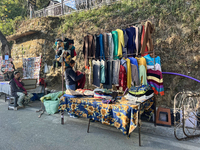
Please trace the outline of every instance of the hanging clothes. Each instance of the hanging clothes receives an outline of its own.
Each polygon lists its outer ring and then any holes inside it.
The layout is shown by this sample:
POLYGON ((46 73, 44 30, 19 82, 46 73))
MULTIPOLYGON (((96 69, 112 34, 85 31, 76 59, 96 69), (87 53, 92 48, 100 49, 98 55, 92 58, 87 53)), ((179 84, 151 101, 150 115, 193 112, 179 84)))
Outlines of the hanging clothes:
POLYGON ((130 63, 137 66, 138 76, 139 79, 139 67, 137 59, 133 57, 129 57, 130 61, 130 63))
POLYGON ((114 45, 112 35, 111 33, 107 33, 108 40, 108 44, 109 50, 110 59, 113 59, 114 47, 114 45))
POLYGON ((157 70, 156 71, 151 69, 148 69, 147 71, 147 75, 148 83, 151 87, 153 91, 154 89, 154 93, 158 95, 159 93, 162 97, 164 95, 164 91, 163 82, 162 72, 161 72, 157 70))
POLYGON ((135 53, 136 52, 135 37, 136 33, 135 32, 135 28, 131 27, 129 28, 128 29, 127 27, 126 32, 129 38, 128 40, 127 49, 127 53, 130 54, 135 53))
POLYGON ((112 33, 111 31, 112 35, 114 46, 113 58, 114 60, 118 59, 118 55, 117 57, 118 53, 118 32, 116 31, 112 31, 112 33))
POLYGON ((120 29, 115 30, 118 32, 118 57, 121 58, 122 56, 122 48, 123 48, 125 44, 124 43, 124 35, 122 30, 120 29))
POLYGON ((154 58, 151 57, 150 54, 147 55, 143 57, 147 60, 146 61, 147 65, 152 65, 153 67, 154 63, 156 63, 154 64, 158 63, 161 67, 160 58, 158 55, 155 59, 155 62, 154 62, 154 58))
POLYGON ((136 56, 138 56, 138 46, 139 48, 138 43, 138 27, 134 26, 132 27, 135 28, 135 42, 134 40, 136 47, 136 56))
POLYGON ((101 83, 105 83, 105 61, 103 60, 101 60, 101 63, 100 68, 101 68, 100 73, 101 75, 100 74, 101 82, 101 83))
POLYGON ((139 68, 139 77, 141 85, 147 85, 147 74, 146 69, 144 65, 140 65, 139 68))
POLYGON ((95 58, 95 49, 96 45, 95 47, 94 36, 92 35, 88 35, 84 37, 83 53, 84 54, 85 64, 85 68, 88 69, 89 69, 89 66, 88 57, 92 57, 95 58))
POLYGON ((126 30, 122 29, 123 30, 124 38, 124 47, 122 49, 122 53, 123 57, 127 57, 127 46, 128 40, 128 36, 126 32, 126 30))
POLYGON ((138 26, 137 24, 138 30, 138 54, 140 54, 141 50, 141 41, 142 35, 143 27, 140 23, 138 26))
POLYGON ((104 48, 103 35, 101 33, 99 36, 100 50, 100 59, 104 59, 105 60, 104 48))
POLYGON ((127 74, 127 67, 126 60, 125 59, 121 59, 120 61, 120 65, 124 66, 124 67, 126 71, 127 74))
MULTIPOLYGON (((77 81, 76 89, 83 89, 85 85, 86 80, 85 73, 81 79, 77 81)), ((77 71, 76 72, 77 77, 78 76, 84 73, 77 71)))
POLYGON ((125 91, 127 87, 127 76, 126 71, 124 66, 120 65, 119 78, 119 86, 117 87, 119 91, 120 88, 122 88, 123 91, 125 91))
POLYGON ((127 64, 127 88, 130 88, 131 86, 132 81, 131 72, 131 66, 130 59, 127 58, 126 60, 127 64))
POLYGON ((108 89, 112 89, 112 71, 113 73, 112 66, 112 61, 110 60, 106 62, 107 64, 106 70, 107 68, 106 73, 107 73, 106 78, 105 84, 103 84, 103 88, 108 89))
POLYGON ((135 57, 137 60, 139 66, 143 65, 144 66, 145 66, 147 72, 147 68, 146 59, 144 57, 138 58, 139 57, 135 57))
POLYGON ((93 82, 93 66, 91 58, 89 61, 90 68, 89 69, 89 84, 92 84, 93 82))
POLYGON ((100 61, 99 60, 95 61, 97 60, 92 60, 93 70, 93 85, 94 85, 98 87, 100 87, 100 61))
POLYGON ((95 35, 95 37, 96 41, 95 39, 96 47, 95 58, 99 58, 100 56, 100 36, 99 35, 95 35))
POLYGON ((161 72, 162 72, 160 64, 156 63, 155 66, 149 65, 147 65, 147 70, 151 69, 156 71, 157 70, 161 72))
POLYGON ((103 33, 103 37, 104 49, 104 53, 106 58, 108 58, 109 54, 108 40, 108 38, 107 33, 103 33))
POLYGON ((114 68, 112 69, 113 71, 112 84, 116 85, 114 86, 119 86, 119 76, 120 64, 120 60, 114 60, 113 63, 112 67, 114 68))
POLYGON ((145 24, 145 29, 146 27, 145 32, 145 33, 144 37, 141 51, 141 55, 144 56, 148 54, 146 53, 144 52, 153 51, 153 42, 151 37, 151 33, 152 34, 154 30, 154 26, 152 25, 150 21, 147 21, 145 24))
POLYGON ((139 86, 140 85, 138 71, 137 66, 133 64, 131 64, 131 71, 132 83, 130 83, 134 86, 139 86))

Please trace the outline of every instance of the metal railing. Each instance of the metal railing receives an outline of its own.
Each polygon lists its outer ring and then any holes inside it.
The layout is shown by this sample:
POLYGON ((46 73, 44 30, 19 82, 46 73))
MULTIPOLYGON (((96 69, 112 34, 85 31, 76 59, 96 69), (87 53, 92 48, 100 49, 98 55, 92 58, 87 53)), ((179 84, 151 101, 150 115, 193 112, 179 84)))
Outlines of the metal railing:
POLYGON ((63 2, 53 5, 47 7, 40 10, 38 10, 34 12, 34 16, 35 18, 38 17, 56 16, 60 16, 72 13, 73 12, 84 10, 91 9, 98 7, 100 7, 104 5, 109 5, 114 2, 120 0, 63 0, 63 2))

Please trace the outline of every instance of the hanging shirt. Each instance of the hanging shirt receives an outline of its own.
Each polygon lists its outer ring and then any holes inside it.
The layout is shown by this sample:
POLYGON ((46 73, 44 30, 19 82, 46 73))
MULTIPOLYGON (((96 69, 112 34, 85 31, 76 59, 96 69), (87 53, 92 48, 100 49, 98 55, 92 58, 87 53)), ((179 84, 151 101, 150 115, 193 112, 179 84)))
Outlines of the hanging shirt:
POLYGON ((147 74, 146 69, 144 65, 140 65, 139 68, 139 77, 141 85, 147 85, 147 74))
POLYGON ((112 71, 113 69, 113 79, 112 77, 113 81, 112 79, 112 84, 116 85, 114 86, 119 86, 119 76, 120 64, 120 60, 114 60, 113 63, 112 67, 113 67, 112 71))
POLYGON ((135 33, 136 35, 135 30, 135 28, 131 27, 129 28, 127 28, 126 31, 127 34, 129 39, 128 38, 127 49, 128 52, 126 53, 131 54, 136 52, 135 37, 135 33))
POLYGON ((113 59, 114 47, 114 45, 112 35, 111 33, 107 33, 108 40, 108 44, 109 50, 110 59, 113 59))
POLYGON ((125 44, 124 43, 124 38, 123 31, 120 29, 115 30, 118 32, 118 57, 121 58, 122 56, 122 46, 123 48, 125 44))
POLYGON ((157 70, 157 71, 149 69, 147 71, 147 75, 148 83, 151 87, 153 91, 154 89, 154 93, 158 95, 160 92, 161 97, 162 96, 164 95, 164 91, 163 82, 162 72, 161 72, 157 70))
POLYGON ((105 60, 104 47, 103 39, 103 35, 101 33, 99 36, 100 50, 100 59, 104 59, 105 60))
POLYGON ((100 87, 100 62, 101 61, 97 60, 98 61, 92 60, 93 68, 93 84, 98 87, 100 87))
POLYGON ((117 57, 118 53, 118 32, 117 31, 113 31, 111 32, 112 34, 114 46, 113 58, 114 60, 118 59, 118 55, 117 57))
POLYGON ((127 58, 126 60, 127 62, 127 88, 130 88, 131 86, 132 81, 131 72, 131 66, 130 59, 127 58))
POLYGON ((120 89, 120 86, 124 92, 125 91, 127 87, 127 76, 126 71, 124 66, 120 65, 119 78, 119 85, 118 89, 120 89))
POLYGON ((92 84, 93 82, 93 66, 91 58, 89 61, 90 68, 89 66, 89 84, 92 84))
MULTIPOLYGON (((140 54, 142 49, 144 39, 145 31, 145 27, 146 26, 142 25, 142 29, 141 42, 141 47, 140 54)), ((146 45, 145 51, 149 51, 148 50, 146 45)))
POLYGON ((101 64, 100 66, 101 70, 100 73, 101 75, 100 74, 101 78, 101 83, 105 83, 105 61, 103 60, 101 60, 101 64))
MULTIPOLYGON (((147 55, 143 57, 147 60, 146 61, 147 65, 151 65, 154 66, 154 58, 151 57, 150 54, 147 55)), ((161 67, 160 58, 158 55, 155 59, 155 64, 158 63, 161 67)))

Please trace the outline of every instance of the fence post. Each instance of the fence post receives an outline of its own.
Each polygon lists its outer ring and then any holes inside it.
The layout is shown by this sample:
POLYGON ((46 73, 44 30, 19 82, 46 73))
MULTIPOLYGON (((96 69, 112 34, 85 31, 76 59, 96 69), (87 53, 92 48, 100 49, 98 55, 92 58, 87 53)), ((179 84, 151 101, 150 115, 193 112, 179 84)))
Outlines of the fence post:
POLYGON ((65 1, 61 0, 61 14, 64 15, 64 6, 63 2, 65 1))

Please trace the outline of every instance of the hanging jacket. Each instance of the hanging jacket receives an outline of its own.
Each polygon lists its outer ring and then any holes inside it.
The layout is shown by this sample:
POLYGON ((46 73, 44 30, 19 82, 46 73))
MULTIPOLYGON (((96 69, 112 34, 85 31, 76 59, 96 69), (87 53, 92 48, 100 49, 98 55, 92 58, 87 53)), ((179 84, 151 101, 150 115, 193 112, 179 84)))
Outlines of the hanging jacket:
POLYGON ((145 28, 146 28, 144 37, 142 46, 141 51, 142 56, 144 56, 148 54, 149 53, 143 53, 146 52, 153 51, 153 42, 151 36, 152 32, 153 34, 154 29, 154 25, 152 25, 150 21, 147 21, 145 24, 145 28))
POLYGON ((96 48, 95 44, 94 37, 93 35, 88 35, 84 37, 83 53, 84 54, 85 64, 85 68, 88 69, 89 69, 89 66, 88 57, 92 57, 95 58, 95 46, 96 48))
POLYGON ((138 56, 138 27, 134 26, 132 27, 135 28, 135 40, 132 42, 135 42, 136 48, 136 56, 138 56))

